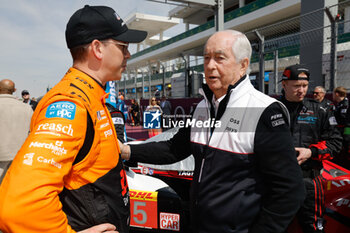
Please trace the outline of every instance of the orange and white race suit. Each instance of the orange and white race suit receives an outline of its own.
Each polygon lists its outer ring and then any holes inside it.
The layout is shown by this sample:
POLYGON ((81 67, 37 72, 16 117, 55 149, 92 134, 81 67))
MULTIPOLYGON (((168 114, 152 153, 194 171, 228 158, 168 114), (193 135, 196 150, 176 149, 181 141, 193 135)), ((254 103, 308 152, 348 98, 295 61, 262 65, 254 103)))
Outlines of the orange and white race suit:
POLYGON ((46 94, 37 107, 32 118, 30 134, 16 156, 0 188, 0 229, 4 232, 15 232, 22 233, 41 232, 52 233, 80 231, 95 225, 107 222, 116 225, 118 232, 127 232, 129 227, 129 218, 130 212, 128 187, 115 131, 110 115, 105 104, 106 93, 101 85, 88 75, 74 68, 70 68, 63 79, 52 89, 46 94))

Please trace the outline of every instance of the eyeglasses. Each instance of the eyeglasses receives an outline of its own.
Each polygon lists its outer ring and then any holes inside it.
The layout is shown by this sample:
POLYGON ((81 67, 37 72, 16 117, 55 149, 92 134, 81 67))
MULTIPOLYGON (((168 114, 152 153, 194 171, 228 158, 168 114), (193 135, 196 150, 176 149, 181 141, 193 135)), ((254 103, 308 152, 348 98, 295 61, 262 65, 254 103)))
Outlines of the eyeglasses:
POLYGON ((316 94, 317 95, 322 92, 313 92, 314 96, 316 94))
POLYGON ((157 101, 154 99, 150 100, 153 101, 157 101))
POLYGON ((129 44, 116 41, 100 41, 103 43, 113 43, 114 45, 118 45, 122 46, 122 51, 124 55, 128 53, 128 48, 129 44))

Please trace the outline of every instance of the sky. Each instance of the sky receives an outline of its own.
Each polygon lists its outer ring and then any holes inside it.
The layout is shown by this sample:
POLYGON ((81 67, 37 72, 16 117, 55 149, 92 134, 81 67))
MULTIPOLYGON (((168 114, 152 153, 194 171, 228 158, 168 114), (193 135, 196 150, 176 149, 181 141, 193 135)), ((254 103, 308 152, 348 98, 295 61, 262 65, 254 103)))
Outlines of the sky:
MULTIPOLYGON (((39 97, 45 94, 47 87, 51 88, 61 80, 65 73, 72 64, 72 60, 65 41, 65 30, 66 24, 73 13, 85 5, 105 5, 113 8, 122 18, 126 18, 130 14, 136 12, 163 16, 167 16, 169 10, 175 6, 143 0, 38 0, 0 0, 0 27, 1 31, 0 35, 0 80, 7 79, 14 81, 17 91, 13 94, 21 98, 21 93, 24 89, 30 92, 31 97, 39 97)), ((179 25, 165 32, 165 36, 174 36, 180 33, 179 25)))

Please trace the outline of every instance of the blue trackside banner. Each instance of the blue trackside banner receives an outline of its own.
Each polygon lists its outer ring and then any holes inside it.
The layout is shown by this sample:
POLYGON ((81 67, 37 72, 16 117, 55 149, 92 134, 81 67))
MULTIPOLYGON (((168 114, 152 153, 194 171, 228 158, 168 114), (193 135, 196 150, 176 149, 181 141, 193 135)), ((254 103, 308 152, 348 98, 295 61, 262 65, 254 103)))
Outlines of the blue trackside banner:
POLYGON ((115 87, 115 82, 113 81, 109 81, 108 83, 107 81, 106 88, 106 93, 110 93, 107 99, 106 98, 106 102, 110 104, 114 107, 116 108, 117 107, 116 102, 117 104, 117 97, 115 87))

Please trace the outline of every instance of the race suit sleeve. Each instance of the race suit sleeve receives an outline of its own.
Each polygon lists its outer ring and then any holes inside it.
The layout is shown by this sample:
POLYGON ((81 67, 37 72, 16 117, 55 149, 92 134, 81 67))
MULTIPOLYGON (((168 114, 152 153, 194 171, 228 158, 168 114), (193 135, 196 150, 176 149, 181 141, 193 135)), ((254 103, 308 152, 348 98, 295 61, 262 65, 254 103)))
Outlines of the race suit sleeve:
POLYGON ((179 161, 183 160, 191 154, 190 143, 190 128, 181 128, 171 139, 167 141, 157 142, 152 142, 144 144, 134 145, 130 145, 131 149, 131 153, 130 162, 139 162, 155 164, 170 164, 179 161))
POLYGON ((303 202, 305 195, 304 185, 300 166, 298 165, 292 139, 288 125, 288 118, 279 103, 274 103, 265 109, 258 123, 254 141, 255 145, 254 150, 258 158, 258 171, 262 174, 265 191, 263 195, 261 210, 249 232, 252 233, 272 233, 284 232, 303 202))
POLYGON ((113 111, 112 113, 111 111, 111 116, 114 126, 114 127, 116 131, 118 140, 122 142, 122 143, 126 142, 125 124, 125 121, 123 113, 119 111, 113 111))
POLYGON ((341 149, 342 145, 342 137, 339 131, 336 127, 337 123, 332 111, 324 111, 322 117, 322 124, 320 127, 321 134, 320 141, 309 146, 312 152, 312 159, 321 161, 327 159, 331 159, 338 154, 341 149))
POLYGON ((17 232, 34 233, 43 232, 47 233, 74 232, 68 224, 67 218, 65 214, 62 210, 62 206, 58 195, 63 189, 65 180, 72 171, 72 164, 79 150, 83 144, 87 126, 87 112, 85 108, 82 104, 67 97, 58 97, 56 96, 41 108, 40 112, 37 118, 32 120, 32 128, 30 134, 16 156, 4 180, 0 189, 0 228, 5 232, 17 232))
POLYGON ((349 103, 347 99, 344 99, 344 100, 340 102, 340 106, 338 106, 334 112, 334 114, 337 120, 338 125, 343 126, 346 124, 347 118, 347 112, 349 105, 349 103))

